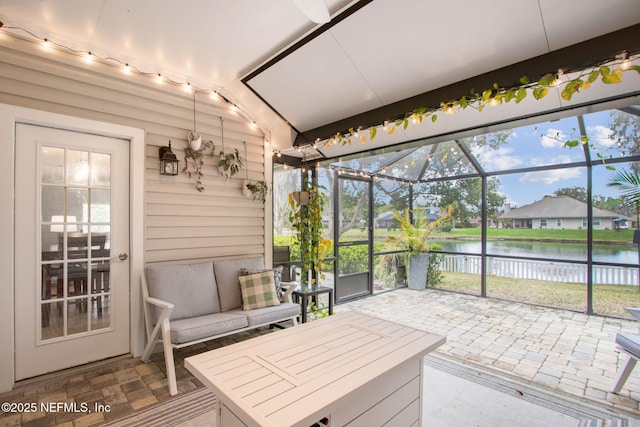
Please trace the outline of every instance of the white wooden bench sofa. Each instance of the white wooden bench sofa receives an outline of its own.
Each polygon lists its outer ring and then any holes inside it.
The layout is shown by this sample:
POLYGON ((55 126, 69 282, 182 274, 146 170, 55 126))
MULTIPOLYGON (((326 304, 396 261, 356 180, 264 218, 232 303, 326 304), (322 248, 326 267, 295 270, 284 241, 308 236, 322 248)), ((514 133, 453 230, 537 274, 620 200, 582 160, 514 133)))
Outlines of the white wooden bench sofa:
POLYGON ((295 327, 300 311, 300 306, 291 302, 290 293, 296 288, 291 284, 282 284, 286 291, 279 295, 274 285, 274 271, 264 269, 263 258, 246 258, 248 259, 211 261, 197 264, 148 265, 141 280, 147 343, 141 359, 147 363, 158 342, 163 345, 170 395, 176 395, 177 389, 173 352, 173 348, 181 348, 236 333, 292 319, 295 327))

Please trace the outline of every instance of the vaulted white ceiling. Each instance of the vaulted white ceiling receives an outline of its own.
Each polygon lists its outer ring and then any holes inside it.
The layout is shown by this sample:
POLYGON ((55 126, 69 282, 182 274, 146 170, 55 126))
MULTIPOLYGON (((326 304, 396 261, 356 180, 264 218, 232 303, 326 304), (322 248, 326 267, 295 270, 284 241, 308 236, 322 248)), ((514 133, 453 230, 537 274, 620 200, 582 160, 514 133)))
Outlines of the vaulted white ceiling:
MULTIPOLYGON (((0 18, 6 26, 15 25, 73 48, 116 57, 148 72, 159 73, 202 86, 222 89, 260 117, 270 117, 260 112, 272 108, 297 131, 305 131, 570 45, 640 23, 640 0, 465 0, 443 1, 407 0, 375 0, 371 1, 325 0, 333 20, 328 24, 315 24, 289 0, 0 0, 0 18), (314 31, 318 31, 294 49, 286 49, 314 31), (340 14, 355 6, 363 6, 343 19, 340 14)), ((390 139, 413 138, 413 134, 402 134, 390 139)))

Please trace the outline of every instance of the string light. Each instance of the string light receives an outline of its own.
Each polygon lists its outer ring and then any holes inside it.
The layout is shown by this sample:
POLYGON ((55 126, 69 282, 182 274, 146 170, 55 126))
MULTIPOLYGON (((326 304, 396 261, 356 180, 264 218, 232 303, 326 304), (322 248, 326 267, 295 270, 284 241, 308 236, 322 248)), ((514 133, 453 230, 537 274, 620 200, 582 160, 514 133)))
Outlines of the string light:
POLYGON ((551 86, 556 87, 562 84, 562 77, 564 74, 563 70, 559 69, 557 73, 557 74, 556 78, 552 81, 551 86))
POLYGON ((43 50, 49 52, 52 48, 53 47, 51 43, 48 39, 44 38, 42 42, 42 46, 43 50))
POLYGON ((28 36, 23 38, 30 38, 39 42, 42 49, 47 52, 55 50, 80 56, 85 63, 89 65, 99 63, 111 66, 115 66, 127 75, 137 75, 151 79, 160 85, 166 83, 181 87, 185 93, 193 94, 198 93, 208 93, 213 100, 221 100, 228 104, 231 111, 241 115, 252 124, 251 128, 259 131, 265 136, 266 132, 258 126, 256 122, 251 117, 248 112, 229 100, 226 96, 222 95, 218 89, 202 89, 188 82, 182 82, 171 79, 162 74, 145 72, 138 69, 130 64, 113 57, 101 57, 90 51, 78 50, 57 42, 39 36, 33 32, 25 28, 14 25, 7 25, 0 20, 0 33, 10 34, 16 37, 21 37, 15 32, 21 32, 28 36))
POLYGON ((619 55, 619 59, 622 60, 622 61, 619 67, 620 67, 621 70, 625 71, 631 68, 631 64, 628 58, 627 57, 627 52, 623 52, 623 53, 619 55))

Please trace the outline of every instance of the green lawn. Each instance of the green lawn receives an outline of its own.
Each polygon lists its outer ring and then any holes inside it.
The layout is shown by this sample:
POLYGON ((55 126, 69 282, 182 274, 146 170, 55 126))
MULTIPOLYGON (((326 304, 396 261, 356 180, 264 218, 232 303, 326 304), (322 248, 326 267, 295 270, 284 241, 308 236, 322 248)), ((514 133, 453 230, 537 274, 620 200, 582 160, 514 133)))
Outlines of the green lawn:
MULTIPOLYGON (((584 311, 586 304, 586 284, 581 284, 543 281, 492 276, 487 276, 487 296, 537 304, 580 311, 584 311)), ((630 318, 624 307, 640 307, 640 289, 636 286, 610 285, 595 285, 593 295, 594 311, 598 314, 630 318)), ((479 295, 480 291, 480 279, 478 275, 459 273, 444 272, 443 282, 436 288, 479 295)))
MULTIPOLYGON (((587 230, 581 230, 517 229, 504 229, 488 228, 487 233, 488 239, 544 241, 586 242, 587 238, 587 230)), ((618 243, 629 244, 633 239, 634 229, 617 231, 613 230, 593 230, 594 243, 618 243)), ((441 238, 448 239, 480 239, 481 235, 481 228, 457 228, 447 232, 438 232, 431 235, 436 239, 441 238)), ((376 240, 385 240, 387 236, 397 233, 395 230, 379 229, 374 229, 374 236, 376 240)), ((365 238, 366 234, 365 230, 353 229, 345 234, 345 237, 354 238, 365 238)))

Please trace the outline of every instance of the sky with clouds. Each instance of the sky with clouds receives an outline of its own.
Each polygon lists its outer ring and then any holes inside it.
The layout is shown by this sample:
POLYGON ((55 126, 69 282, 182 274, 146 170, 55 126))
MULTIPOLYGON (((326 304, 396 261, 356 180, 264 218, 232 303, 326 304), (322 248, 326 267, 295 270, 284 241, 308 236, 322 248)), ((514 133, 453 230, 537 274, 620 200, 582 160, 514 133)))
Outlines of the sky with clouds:
MULTIPOLYGON (((585 161, 582 146, 571 148, 565 146, 566 141, 579 140, 581 135, 577 119, 572 117, 564 119, 514 129, 510 138, 495 151, 484 147, 477 147, 473 151, 486 171, 498 171, 552 165, 559 165, 585 161)), ((548 170, 539 172, 526 172, 498 176, 501 183, 501 193, 513 207, 523 206, 534 202, 554 193, 558 189, 568 187, 587 187, 587 170, 583 167, 548 170)), ((608 155, 615 146, 615 142, 611 137, 610 123, 611 117, 609 111, 585 115, 585 126, 590 145, 608 155)), ((593 168, 593 186, 595 195, 618 197, 617 190, 607 187, 606 183, 614 173, 603 167, 593 168)))

